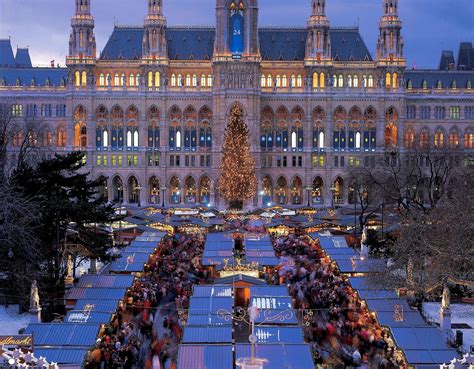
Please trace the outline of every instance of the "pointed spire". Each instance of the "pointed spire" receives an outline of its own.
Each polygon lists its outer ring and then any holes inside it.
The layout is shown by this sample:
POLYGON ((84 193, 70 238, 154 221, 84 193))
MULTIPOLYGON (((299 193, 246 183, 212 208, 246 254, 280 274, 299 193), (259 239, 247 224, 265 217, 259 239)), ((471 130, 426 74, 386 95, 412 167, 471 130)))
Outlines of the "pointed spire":
POLYGON ((71 31, 69 45, 69 56, 67 59, 67 64, 83 63, 84 61, 96 59, 96 42, 94 32, 95 25, 93 16, 91 14, 91 0, 75 0, 76 7, 74 16, 72 17, 71 24, 71 31))
POLYGON ((90 0, 76 0, 76 9, 75 14, 78 15, 90 15, 90 0))
POLYGON ((379 29, 380 31, 377 46, 377 62, 381 65, 391 65, 404 67, 406 64, 406 60, 404 56, 404 41, 401 34, 402 26, 402 22, 398 15, 398 0, 383 0, 382 5, 383 5, 382 14, 379 24, 379 29))
POLYGON ((308 31, 306 51, 306 59, 308 62, 320 64, 329 62, 331 58, 330 23, 326 15, 326 0, 311 0, 311 15, 308 20, 308 31))
POLYGON ((147 0, 148 4, 148 11, 144 23, 143 50, 143 58, 145 59, 159 61, 167 58, 167 46, 165 34, 166 22, 163 12, 163 0, 147 0))

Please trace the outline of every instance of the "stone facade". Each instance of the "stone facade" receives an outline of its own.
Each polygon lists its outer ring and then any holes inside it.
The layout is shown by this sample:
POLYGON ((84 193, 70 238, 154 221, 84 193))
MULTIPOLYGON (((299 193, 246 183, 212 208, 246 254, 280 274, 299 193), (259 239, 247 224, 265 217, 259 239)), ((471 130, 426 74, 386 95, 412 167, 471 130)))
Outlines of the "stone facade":
MULTIPOLYGON (((104 178, 103 193, 112 201, 123 203, 205 204, 226 207, 216 190, 223 140, 230 107, 236 103, 242 106, 251 136, 252 151, 256 159, 259 193, 252 205, 306 205, 327 206, 348 201, 348 174, 352 167, 372 164, 376 157, 395 150, 405 151, 418 146, 453 147, 463 156, 470 156, 474 147, 474 95, 471 84, 474 80, 472 68, 441 70, 406 70, 397 0, 384 0, 375 60, 371 56, 357 28, 331 28, 327 18, 325 0, 312 0, 307 28, 258 28, 258 0, 216 0, 216 27, 167 27, 161 0, 148 0, 148 11, 143 27, 116 26, 102 54, 97 57, 94 29, 89 0, 76 0, 76 12, 72 20, 67 68, 33 68, 27 65, 10 65, 15 60, 0 60, 0 97, 10 105, 19 123, 26 117, 32 117, 42 123, 35 142, 45 156, 81 149, 87 154, 87 167, 93 178, 104 178)), ((11 156, 15 159, 19 137, 12 141, 11 156)))

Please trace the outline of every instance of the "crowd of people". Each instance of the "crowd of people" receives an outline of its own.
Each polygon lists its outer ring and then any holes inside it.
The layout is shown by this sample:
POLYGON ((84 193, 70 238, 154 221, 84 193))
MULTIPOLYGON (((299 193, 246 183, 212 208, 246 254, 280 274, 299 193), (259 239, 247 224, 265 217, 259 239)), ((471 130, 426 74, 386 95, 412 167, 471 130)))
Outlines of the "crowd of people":
POLYGON ((399 368, 400 364, 395 357, 394 352, 387 344, 389 337, 366 308, 362 305, 360 300, 339 272, 335 264, 326 256, 317 243, 306 237, 297 237, 293 235, 274 239, 275 251, 283 260, 279 273, 281 284, 289 285, 289 290, 297 309, 305 311, 305 319, 309 324, 305 326, 305 332, 306 340, 312 343, 313 358, 316 364, 325 364, 335 368, 357 367, 368 368, 399 368))
POLYGON ((176 367, 178 345, 182 338, 182 328, 179 322, 178 310, 189 308, 189 298, 192 293, 192 286, 197 283, 205 283, 207 279, 207 272, 202 268, 201 259, 204 247, 204 238, 200 235, 179 235, 163 239, 156 253, 151 256, 141 277, 137 279, 127 293, 125 306, 117 311, 113 322, 97 342, 86 368, 95 369, 119 368, 128 369, 172 369, 176 367))

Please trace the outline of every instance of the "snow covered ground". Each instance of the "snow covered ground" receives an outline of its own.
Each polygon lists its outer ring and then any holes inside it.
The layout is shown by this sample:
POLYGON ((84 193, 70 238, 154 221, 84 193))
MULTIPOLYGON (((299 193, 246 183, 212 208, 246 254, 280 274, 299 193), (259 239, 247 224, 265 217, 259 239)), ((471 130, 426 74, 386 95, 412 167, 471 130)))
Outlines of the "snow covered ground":
POLYGON ((18 314, 18 306, 14 305, 10 305, 7 309, 5 306, 0 306, 0 335, 14 335, 18 334, 19 329, 24 328, 29 324, 30 320, 29 314, 18 314))
MULTIPOLYGON (((454 336, 457 330, 463 331, 463 352, 470 352, 472 346, 474 348, 474 305, 470 304, 451 304, 452 320, 452 324, 459 324, 463 323, 469 325, 472 329, 452 329, 454 336)), ((439 324, 440 314, 439 315, 440 307, 440 303, 423 303, 423 315, 429 320, 435 322, 439 324)))

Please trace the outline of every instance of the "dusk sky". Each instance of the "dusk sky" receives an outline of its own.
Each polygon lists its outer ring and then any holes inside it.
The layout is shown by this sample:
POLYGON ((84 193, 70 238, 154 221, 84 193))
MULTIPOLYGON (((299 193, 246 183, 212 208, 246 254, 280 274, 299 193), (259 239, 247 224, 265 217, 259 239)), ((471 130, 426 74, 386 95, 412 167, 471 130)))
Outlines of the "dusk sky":
MULTIPOLYGON (((474 0, 400 0, 399 5, 403 26, 403 35, 405 39, 405 52, 410 68, 416 60, 417 67, 438 67, 441 49, 454 49, 456 58, 460 41, 474 41, 474 0)), ((0 38, 11 37, 13 48, 29 46, 34 65, 45 65, 54 59, 63 66, 67 52, 70 27, 70 18, 74 11, 74 0, 0 0, 0 38)), ((327 0, 328 15, 332 26, 353 26, 359 24, 362 36, 374 56, 378 29, 378 23, 382 8, 382 0, 327 0)), ((141 25, 146 12, 146 0, 92 0, 92 9, 96 24, 96 34, 98 50, 102 50, 113 28, 114 18, 118 24, 141 25)), ((310 10, 310 0, 260 0, 260 25, 276 25, 305 26, 310 10)), ((215 25, 215 0, 165 0, 165 13, 169 25, 215 25)))

